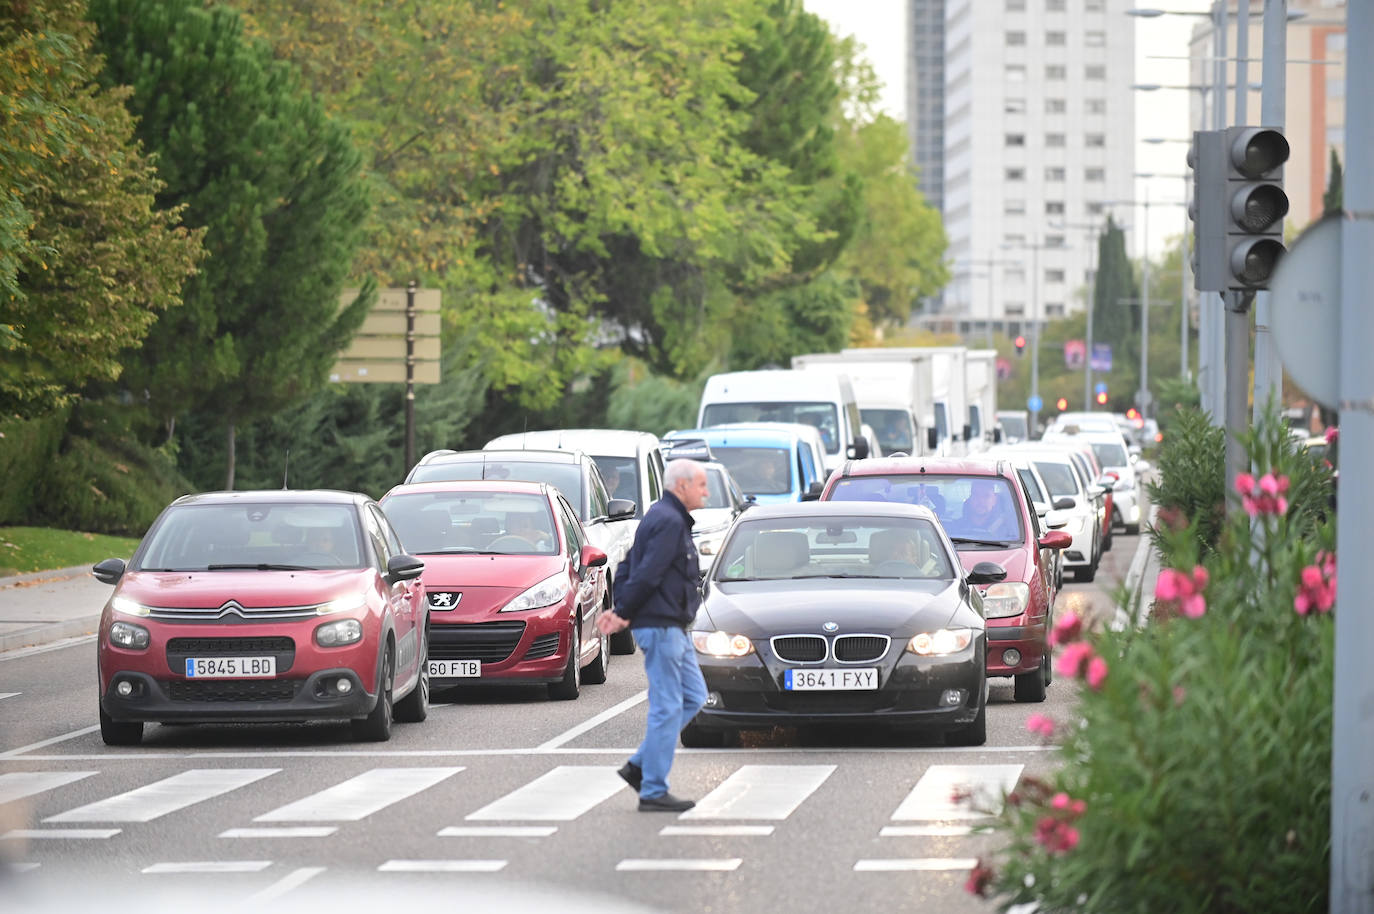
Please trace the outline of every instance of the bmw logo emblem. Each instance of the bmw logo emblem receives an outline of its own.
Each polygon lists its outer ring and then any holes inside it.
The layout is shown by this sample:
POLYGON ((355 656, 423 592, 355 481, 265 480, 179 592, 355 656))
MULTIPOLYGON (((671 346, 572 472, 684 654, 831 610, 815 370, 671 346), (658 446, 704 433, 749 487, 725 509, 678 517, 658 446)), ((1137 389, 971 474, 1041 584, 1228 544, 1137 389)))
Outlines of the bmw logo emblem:
POLYGON ((829 620, 822 625, 823 630, 828 633, 833 633, 837 631, 839 627, 838 623, 829 620))

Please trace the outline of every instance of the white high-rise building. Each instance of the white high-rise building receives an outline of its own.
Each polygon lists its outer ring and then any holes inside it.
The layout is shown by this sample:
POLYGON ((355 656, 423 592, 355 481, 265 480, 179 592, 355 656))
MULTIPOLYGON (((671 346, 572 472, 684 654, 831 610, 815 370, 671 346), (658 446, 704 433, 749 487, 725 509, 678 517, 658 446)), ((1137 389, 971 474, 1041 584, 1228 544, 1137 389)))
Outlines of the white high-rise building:
MULTIPOLYGON (((978 336, 988 327, 1019 330, 1033 320, 1044 322, 1082 309, 1096 259, 1095 233, 1112 213, 1118 224, 1129 225, 1134 184, 1134 19, 1124 14, 1132 0, 944 0, 942 208, 952 274, 937 320, 978 336)), ((910 0, 913 22, 927 0, 910 0)))

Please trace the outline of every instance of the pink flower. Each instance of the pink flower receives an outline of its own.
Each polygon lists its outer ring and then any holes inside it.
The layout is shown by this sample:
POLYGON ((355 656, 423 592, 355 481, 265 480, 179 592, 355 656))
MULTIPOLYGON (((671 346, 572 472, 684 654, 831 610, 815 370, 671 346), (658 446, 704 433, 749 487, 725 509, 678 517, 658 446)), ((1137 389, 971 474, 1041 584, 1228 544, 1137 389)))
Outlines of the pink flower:
POLYGON ((1209 574, 1206 568, 1199 564, 1192 569, 1192 577, 1198 593, 1206 588, 1209 582, 1209 574))
POLYGON ((965 890, 970 893, 984 898, 995 875, 993 870, 985 865, 980 858, 975 864, 965 885, 965 890))
POLYGON ((1067 793, 1059 792, 1054 795, 1051 800, 1051 806, 1056 809, 1061 810, 1068 809, 1071 803, 1071 799, 1067 793))
POLYGON ((1060 846, 1063 851, 1068 851, 1072 850, 1076 847, 1080 839, 1079 832, 1076 828, 1062 823, 1059 830, 1060 836, 1060 846))
POLYGON ((1099 656, 1094 656, 1089 660, 1087 668, 1086 679, 1090 687, 1095 691, 1100 689, 1108 673, 1108 664, 1099 656))
POLYGON ((1255 478, 1251 474, 1242 472, 1237 474, 1234 481, 1234 485, 1237 492, 1243 496, 1249 496, 1254 492, 1256 484, 1255 478))
POLYGON ((1051 645, 1057 646, 1067 644, 1078 639, 1082 630, 1082 621, 1078 614, 1071 612, 1066 612, 1055 621, 1049 640, 1051 645))
POLYGON ((1294 609, 1300 615, 1307 615, 1310 611, 1327 612, 1334 606, 1336 591, 1335 557, 1322 551, 1317 557, 1319 564, 1305 566, 1300 573, 1299 588, 1294 598, 1294 609))
POLYGON ((1165 600, 1173 600, 1182 596, 1185 583, 1191 588, 1191 583, 1177 570, 1165 568, 1159 573, 1156 584, 1155 594, 1158 599, 1165 600))
POLYGON ((1278 485, 1278 481, 1272 473, 1267 473, 1261 477, 1258 483, 1260 489, 1262 493, 1273 496, 1278 494, 1279 490, 1278 485))
POLYGON ((1186 696, 1186 689, 1182 686, 1174 686, 1173 693, 1174 702, 1176 706, 1181 706, 1186 696))
POLYGON ((1037 823, 1034 836, 1036 841, 1046 848, 1050 853, 1063 853, 1074 849, 1079 842, 1079 831, 1066 823, 1047 816, 1040 819, 1037 823))
POLYGON ((1063 677, 1072 678, 1079 676, 1084 665, 1094 653, 1091 645, 1081 641, 1070 644, 1061 652, 1056 665, 1057 672, 1063 677))
POLYGON ((1055 728, 1055 723, 1051 717, 1037 713, 1031 715, 1026 722, 1026 729, 1043 737, 1048 738, 1053 735, 1055 728))
POLYGON ((1185 616, 1196 619, 1205 614, 1206 608, 1205 600, 1201 594, 1192 594, 1183 598, 1181 602, 1181 610, 1185 616))
POLYGON ((1086 803, 1083 799, 1073 800, 1071 807, 1071 811, 1075 817, 1083 815, 1086 810, 1086 803))
POLYGON ((1326 443, 1330 445, 1339 438, 1339 431, 1338 427, 1333 426, 1326 429, 1324 435, 1326 443))

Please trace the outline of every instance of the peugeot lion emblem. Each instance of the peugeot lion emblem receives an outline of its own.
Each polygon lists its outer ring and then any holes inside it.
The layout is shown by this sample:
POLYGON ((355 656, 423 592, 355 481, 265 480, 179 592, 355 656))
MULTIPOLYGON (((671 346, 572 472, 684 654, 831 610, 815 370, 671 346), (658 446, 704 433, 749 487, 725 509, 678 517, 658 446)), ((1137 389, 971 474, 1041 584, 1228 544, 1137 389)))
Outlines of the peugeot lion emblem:
POLYGON ((429 593, 430 603, 433 607, 445 609, 454 607, 461 599, 461 592, 433 592, 429 593))
POLYGON ((839 627, 838 623, 831 621, 827 621, 822 625, 823 630, 828 633, 833 633, 837 631, 839 627))

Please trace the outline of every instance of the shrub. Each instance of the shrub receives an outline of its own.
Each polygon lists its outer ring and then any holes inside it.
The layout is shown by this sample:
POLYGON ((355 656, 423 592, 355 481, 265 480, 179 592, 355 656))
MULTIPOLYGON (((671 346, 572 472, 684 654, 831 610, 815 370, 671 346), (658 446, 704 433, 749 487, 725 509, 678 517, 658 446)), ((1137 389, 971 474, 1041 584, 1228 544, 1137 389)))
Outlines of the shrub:
POLYGON ((1333 675, 1334 525, 1321 514, 1326 494, 1303 481, 1306 459, 1281 441, 1273 413, 1247 441, 1260 478, 1239 480, 1249 508, 1231 513, 1213 550, 1202 549, 1200 519, 1157 531, 1167 564, 1157 583, 1155 620, 1144 629, 1083 633, 1067 613, 1056 623, 1057 673, 1085 680, 1079 707, 1082 725, 1033 719, 1036 731, 1058 735, 1065 764, 1049 780, 1024 780, 1009 797, 994 826, 1009 839, 995 863, 979 863, 969 888, 995 896, 1003 906, 1035 900, 1042 911, 1172 912, 1325 911, 1329 876, 1330 759, 1333 675))
POLYGON ((39 482, 56 455, 68 420, 70 409, 63 408, 41 418, 25 419, 16 416, 0 420, 0 479, 4 479, 4 485, 0 487, 0 526, 18 523, 30 514, 39 482))
MULTIPOLYGON (((1212 425, 1207 415, 1198 409, 1183 408, 1175 411, 1169 434, 1165 436, 1157 456, 1158 480, 1146 483, 1151 503, 1158 508, 1162 519, 1180 519, 1195 526, 1197 537, 1206 549, 1214 548, 1219 538, 1225 515, 1224 471, 1225 455, 1225 432, 1212 425)), ((1156 548, 1162 545, 1156 537, 1156 548)))

